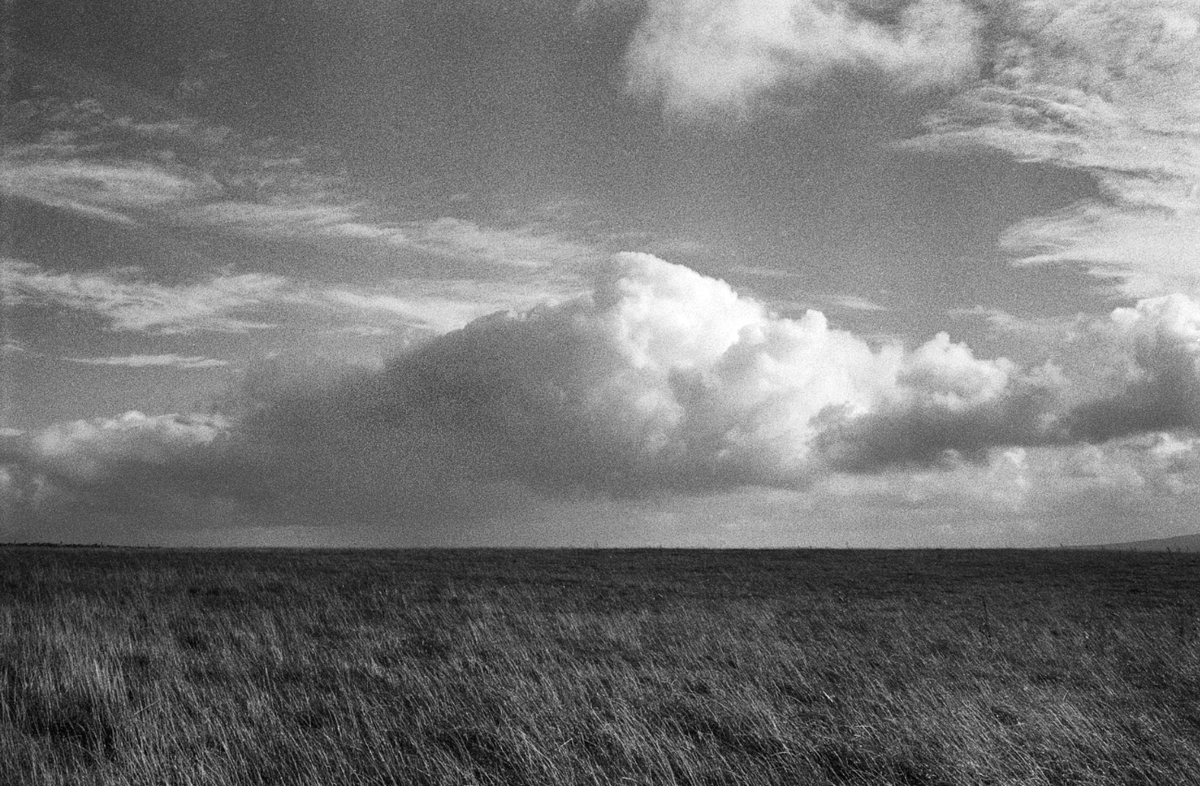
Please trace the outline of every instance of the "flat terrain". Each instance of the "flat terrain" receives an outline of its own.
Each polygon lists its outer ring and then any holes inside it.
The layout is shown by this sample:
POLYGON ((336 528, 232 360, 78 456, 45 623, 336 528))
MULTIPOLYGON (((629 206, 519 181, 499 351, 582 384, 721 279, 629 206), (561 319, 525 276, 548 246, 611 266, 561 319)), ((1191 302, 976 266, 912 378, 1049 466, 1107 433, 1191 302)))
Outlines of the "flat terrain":
POLYGON ((0 547, 0 784, 620 784, 1200 784, 1200 554, 1065 551, 913 552, 767 551, 182 551, 0 547))

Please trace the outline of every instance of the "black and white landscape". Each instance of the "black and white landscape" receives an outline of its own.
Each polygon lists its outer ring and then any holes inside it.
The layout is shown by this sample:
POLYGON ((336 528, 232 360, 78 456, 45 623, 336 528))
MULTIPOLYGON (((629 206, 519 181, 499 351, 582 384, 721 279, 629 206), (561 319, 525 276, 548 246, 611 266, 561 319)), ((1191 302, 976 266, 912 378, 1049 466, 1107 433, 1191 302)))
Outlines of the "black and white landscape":
POLYGON ((5 38, 2 481, 6 540, 142 545, 507 546, 1060 546, 1172 537, 1195 532, 1200 490, 1200 194, 1196 189, 1200 99, 1197 8, 1193 2, 1017 2, 1008 0, 404 1, 15 2, 5 38))
POLYGON ((0 784, 1183 784, 1200 782, 1197 544, 1200 516, 1200 0, 9 0, 0 22, 0 784))

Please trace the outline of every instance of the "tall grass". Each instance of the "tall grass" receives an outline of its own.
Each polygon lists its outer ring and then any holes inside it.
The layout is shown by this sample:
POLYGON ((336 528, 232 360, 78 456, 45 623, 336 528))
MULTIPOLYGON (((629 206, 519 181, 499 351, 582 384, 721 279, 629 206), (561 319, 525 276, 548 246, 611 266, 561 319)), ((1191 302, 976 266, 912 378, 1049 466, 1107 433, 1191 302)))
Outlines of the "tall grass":
POLYGON ((0 783, 7 784, 776 784, 1200 784, 1200 557, 1189 555, 1064 552, 246 552, 12 548, 0 548, 0 783))

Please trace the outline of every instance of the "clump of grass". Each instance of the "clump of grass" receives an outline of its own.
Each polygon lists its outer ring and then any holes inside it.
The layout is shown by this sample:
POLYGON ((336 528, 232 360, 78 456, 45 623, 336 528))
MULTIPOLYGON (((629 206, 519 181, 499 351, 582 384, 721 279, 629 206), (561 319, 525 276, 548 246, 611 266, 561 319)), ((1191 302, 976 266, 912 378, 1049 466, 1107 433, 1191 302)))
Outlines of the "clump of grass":
POLYGON ((0 548, 0 783, 25 784, 523 784, 675 783, 680 784, 1154 784, 1200 782, 1200 652, 1194 599, 1200 587, 1200 560, 1191 555, 1069 552, 572 552, 234 552, 0 548))

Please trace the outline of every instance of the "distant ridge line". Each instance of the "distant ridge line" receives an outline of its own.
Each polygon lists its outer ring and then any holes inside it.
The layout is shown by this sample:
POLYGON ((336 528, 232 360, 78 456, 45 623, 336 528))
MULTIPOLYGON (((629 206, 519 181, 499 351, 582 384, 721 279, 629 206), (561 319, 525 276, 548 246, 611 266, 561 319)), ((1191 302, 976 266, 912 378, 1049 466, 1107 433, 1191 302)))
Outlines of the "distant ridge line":
POLYGON ((1200 533, 1165 538, 1134 541, 1083 547, 1087 548, 1109 550, 1154 551, 1200 552, 1200 533))

